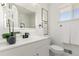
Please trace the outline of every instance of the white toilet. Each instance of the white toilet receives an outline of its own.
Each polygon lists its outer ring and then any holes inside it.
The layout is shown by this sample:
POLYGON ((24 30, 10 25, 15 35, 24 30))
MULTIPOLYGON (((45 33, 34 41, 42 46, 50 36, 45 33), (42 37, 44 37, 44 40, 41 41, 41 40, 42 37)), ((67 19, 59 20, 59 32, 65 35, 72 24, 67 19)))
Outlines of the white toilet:
POLYGON ((56 45, 51 45, 50 48, 51 52, 56 56, 60 56, 64 55, 64 48, 60 46, 56 45))
POLYGON ((50 39, 50 44, 49 53, 50 55, 59 56, 63 56, 65 54, 64 50, 63 46, 64 47, 62 42, 55 39, 51 36, 49 39, 50 39))

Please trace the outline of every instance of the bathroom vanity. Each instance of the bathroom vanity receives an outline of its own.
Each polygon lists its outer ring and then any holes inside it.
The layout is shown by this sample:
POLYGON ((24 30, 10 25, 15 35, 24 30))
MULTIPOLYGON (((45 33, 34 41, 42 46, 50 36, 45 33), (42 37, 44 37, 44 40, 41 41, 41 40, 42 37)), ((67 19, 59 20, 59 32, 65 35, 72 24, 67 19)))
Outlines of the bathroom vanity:
POLYGON ((0 55, 5 56, 48 56, 49 54, 49 47, 50 39, 49 41, 48 37, 44 37, 34 36, 35 37, 30 37, 25 39, 19 38, 17 38, 17 40, 15 44, 11 45, 10 45, 5 42, 0 43, 0 55))
POLYGON ((37 5, 29 4, 25 3, 27 4, 19 3, 11 3, 13 4, 9 3, 5 3, 7 4, 1 4, 0 8, 1 10, 0 12, 2 12, 1 14, 2 18, 1 16, 0 19, 2 19, 0 27, 2 28, 0 32, 0 40, 1 38, 0 43, 0 55, 4 56, 4 55, 8 56, 12 56, 10 55, 15 56, 13 55, 18 56, 48 56, 49 54, 49 46, 50 42, 47 36, 42 36, 40 35, 43 35, 45 30, 46 34, 47 35, 48 31, 47 33, 47 19, 48 21, 47 14, 48 14, 47 11, 47 6, 45 3, 44 5, 38 4, 37 5), (2 42, 3 38, 2 40, 2 34, 5 33, 10 32, 8 31, 9 27, 9 21, 7 20, 10 20, 10 27, 12 28, 14 28, 14 32, 21 32, 21 34, 28 33, 32 33, 32 35, 28 38, 23 39, 22 37, 16 37, 16 43, 12 45, 10 45, 5 41, 2 42), (42 10, 42 8, 45 9, 46 12, 44 14, 44 10, 42 10), (12 27, 12 23, 14 23, 14 26, 12 27), (5 24, 4 25, 4 26, 1 25, 5 24), (46 30, 43 29, 45 28, 46 30))

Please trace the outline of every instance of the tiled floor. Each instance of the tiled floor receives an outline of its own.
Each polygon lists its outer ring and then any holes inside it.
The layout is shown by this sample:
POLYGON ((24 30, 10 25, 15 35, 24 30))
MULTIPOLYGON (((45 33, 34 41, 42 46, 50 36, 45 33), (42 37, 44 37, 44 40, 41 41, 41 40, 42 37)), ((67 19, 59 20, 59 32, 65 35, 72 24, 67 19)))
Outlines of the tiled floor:
POLYGON ((65 44, 64 43, 64 48, 68 49, 72 51, 72 54, 69 55, 73 56, 79 56, 79 46, 77 45, 65 44))
MULTIPOLYGON (((79 56, 79 46, 77 45, 64 44, 64 48, 72 51, 72 54, 66 53, 64 51, 64 54, 62 56, 79 56)), ((53 54, 55 53, 51 53, 51 52, 50 50, 50 56, 58 56, 53 54)), ((62 55, 58 55, 60 56, 62 55)))

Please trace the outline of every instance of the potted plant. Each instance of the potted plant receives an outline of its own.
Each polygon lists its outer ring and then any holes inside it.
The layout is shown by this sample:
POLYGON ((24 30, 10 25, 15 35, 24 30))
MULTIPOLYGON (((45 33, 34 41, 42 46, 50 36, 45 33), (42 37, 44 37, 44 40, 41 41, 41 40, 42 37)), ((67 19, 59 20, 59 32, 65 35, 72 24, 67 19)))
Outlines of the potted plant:
POLYGON ((13 26, 12 33, 11 31, 10 20, 8 18, 9 28, 9 33, 4 33, 3 32, 2 37, 6 39, 9 44, 14 44, 16 42, 16 38, 14 32, 14 21, 13 24, 12 28, 13 26))
POLYGON ((3 33, 2 36, 4 39, 8 39, 9 38, 11 34, 9 33, 3 33))
POLYGON ((10 44, 14 44, 16 42, 16 38, 14 37, 12 32, 10 33, 6 33, 2 34, 2 37, 7 40, 8 43, 10 44))

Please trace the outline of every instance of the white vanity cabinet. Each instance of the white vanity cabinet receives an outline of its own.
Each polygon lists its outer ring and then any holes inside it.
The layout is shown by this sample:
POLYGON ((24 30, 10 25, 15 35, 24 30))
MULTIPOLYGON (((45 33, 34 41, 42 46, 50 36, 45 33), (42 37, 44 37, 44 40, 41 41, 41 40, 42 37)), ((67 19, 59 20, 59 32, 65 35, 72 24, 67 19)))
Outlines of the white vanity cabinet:
POLYGON ((37 49, 36 50, 36 51, 34 55, 37 56, 49 56, 49 48, 46 46, 42 46, 44 47, 41 47, 37 49))
POLYGON ((32 42, 27 44, 21 45, 17 47, 11 48, 4 50, 0 51, 0 55, 5 56, 5 55, 8 56, 48 56, 49 54, 49 40, 47 39, 42 39, 44 40, 39 40, 35 42, 32 42))

